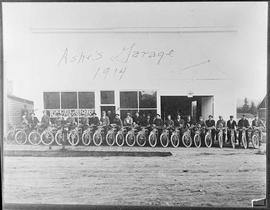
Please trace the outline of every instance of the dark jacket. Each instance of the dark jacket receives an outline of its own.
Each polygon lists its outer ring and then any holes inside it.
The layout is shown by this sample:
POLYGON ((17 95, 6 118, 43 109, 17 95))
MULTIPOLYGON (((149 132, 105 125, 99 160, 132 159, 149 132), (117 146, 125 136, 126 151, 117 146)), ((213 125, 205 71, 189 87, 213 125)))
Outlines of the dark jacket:
POLYGON ((214 126, 215 128, 215 120, 209 120, 209 119, 205 121, 205 123, 207 127, 211 127, 214 126))
POLYGON ((246 128, 250 126, 249 121, 246 119, 240 119, 238 123, 238 127, 242 128, 245 127, 246 128))
POLYGON ((184 119, 179 119, 181 120, 175 120, 174 125, 177 127, 182 127, 180 126, 184 127, 185 126, 185 122, 184 119))
POLYGON ((136 117, 138 116, 134 116, 133 118, 133 122, 137 124, 137 125, 141 125, 142 121, 142 117, 140 116, 136 117))
POLYGON ((117 124, 115 125, 122 127, 123 125, 122 120, 117 118, 115 118, 114 117, 113 124, 117 124))
POLYGON ((228 119, 227 124, 228 129, 235 129, 237 125, 236 121, 234 119, 232 122, 229 120, 228 119))
POLYGON ((154 119, 153 124, 155 124, 157 126, 163 126, 163 124, 164 124, 162 119, 156 119, 158 118, 154 119))
POLYGON ((174 121, 172 120, 168 120, 168 118, 165 122, 165 125, 168 127, 173 127, 174 125, 174 121))

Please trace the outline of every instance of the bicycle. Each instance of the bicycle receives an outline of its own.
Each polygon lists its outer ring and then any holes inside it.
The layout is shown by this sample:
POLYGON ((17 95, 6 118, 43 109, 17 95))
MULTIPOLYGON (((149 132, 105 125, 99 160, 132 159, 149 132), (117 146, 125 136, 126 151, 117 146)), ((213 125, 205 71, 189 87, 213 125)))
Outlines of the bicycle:
POLYGON ((139 126, 135 125, 136 126, 131 126, 129 131, 127 132, 125 140, 126 140, 126 144, 131 147, 133 147, 136 143, 136 136, 138 132, 139 126))
POLYGON ((223 140, 223 136, 224 132, 225 132, 226 135, 226 131, 223 131, 226 129, 224 128, 217 128, 218 132, 217 136, 218 140, 219 147, 222 148, 223 148, 223 142, 224 144, 223 140))
POLYGON ((101 126, 97 126, 97 128, 94 133, 93 136, 93 142, 95 146, 100 146, 103 142, 104 137, 105 133, 104 130, 105 132, 105 128, 108 126, 104 126, 100 125, 101 126))
POLYGON ((204 138, 205 142, 206 147, 210 148, 211 147, 213 143, 212 136, 212 128, 206 128, 207 132, 206 130, 205 140, 204 138))
POLYGON ((148 138, 149 145, 152 147, 155 147, 157 143, 158 134, 158 130, 156 126, 154 125, 153 124, 152 129, 148 138))
POLYGON ((22 145, 26 144, 28 137, 27 133, 31 132, 30 131, 30 129, 29 125, 25 125, 24 127, 23 125, 23 128, 17 130, 15 134, 14 138, 17 144, 22 145))
POLYGON ((140 131, 137 134, 136 138, 136 142, 138 146, 142 147, 146 145, 147 139, 149 132, 149 127, 143 126, 142 126, 140 131))
POLYGON ((125 141, 125 137, 127 132, 127 126, 125 126, 121 128, 117 131, 117 133, 115 137, 115 141, 118 146, 120 146, 120 147, 124 145, 125 141))
POLYGON ((244 127, 242 128, 237 129, 239 130, 239 133, 240 131, 242 135, 241 136, 241 141, 245 150, 246 148, 247 150, 248 144, 246 133, 246 130, 249 129, 244 127))
POLYGON ((168 128, 163 128, 163 130, 160 136, 160 142, 163 147, 168 147, 170 140, 169 136, 171 127, 166 127, 168 128))
POLYGON ((178 147, 180 143, 180 128, 178 127, 176 127, 172 133, 171 137, 170 138, 171 143, 174 148, 178 147))
POLYGON ((111 124, 111 129, 107 132, 106 137, 106 141, 107 145, 112 146, 114 145, 116 137, 116 135, 118 131, 118 126, 115 124, 111 124))
POLYGON ((191 130, 193 128, 187 128, 184 132, 182 137, 182 141, 183 145, 187 148, 191 147, 192 143, 191 130))
POLYGON ((38 125, 34 127, 31 131, 28 136, 28 142, 29 140, 30 144, 35 145, 39 145, 41 142, 41 135, 40 135, 42 131, 42 127, 41 129, 40 125, 38 125))
POLYGON ((90 145, 93 139, 94 132, 97 128, 97 126, 93 125, 91 125, 87 127, 83 132, 82 137, 82 141, 83 145, 88 146, 90 145))
POLYGON ((81 128, 77 126, 75 128, 71 129, 68 135, 68 140, 70 144, 70 145, 75 146, 77 146, 79 144, 80 140, 80 135, 82 132, 82 128, 81 128))
POLYGON ((45 145, 49 146, 50 145, 54 142, 54 134, 55 134, 57 130, 55 126, 50 126, 44 130, 41 134, 41 142, 45 145))
POLYGON ((197 126, 193 129, 195 130, 195 134, 193 138, 194 143, 195 147, 200 148, 202 143, 201 138, 201 134, 204 133, 204 129, 206 128, 199 126, 197 126))
POLYGON ((235 131, 234 129, 229 129, 230 137, 230 141, 233 149, 235 149, 236 144, 236 140, 235 131))
POLYGON ((259 148, 261 140, 261 134, 260 136, 261 129, 258 127, 256 127, 252 129, 251 141, 254 148, 257 149, 259 148))

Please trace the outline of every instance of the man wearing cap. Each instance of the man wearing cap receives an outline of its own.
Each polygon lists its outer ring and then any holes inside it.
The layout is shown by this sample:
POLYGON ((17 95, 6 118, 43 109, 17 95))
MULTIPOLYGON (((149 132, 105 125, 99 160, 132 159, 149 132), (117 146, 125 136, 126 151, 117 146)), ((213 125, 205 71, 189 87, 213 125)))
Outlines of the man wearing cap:
POLYGON ((41 119, 41 129, 44 130, 49 127, 50 123, 50 118, 47 114, 47 112, 45 109, 43 112, 43 115, 41 119))
POLYGON ((134 117, 133 118, 133 123, 137 125, 141 125, 142 121, 143 120, 139 114, 139 112, 136 112, 134 117))
POLYGON ((174 127, 174 122, 171 118, 171 117, 170 113, 167 117, 167 120, 165 120, 165 126, 168 127, 174 127))
POLYGON ((123 126, 122 120, 120 119, 120 115, 118 114, 116 114, 114 120, 113 119, 113 124, 115 124, 119 127, 117 128, 122 128, 123 126))
POLYGON ((91 125, 99 126, 100 124, 99 118, 97 116, 95 112, 93 112, 92 116, 91 125))
POLYGON ((106 112, 104 111, 102 111, 102 115, 100 119, 100 124, 103 126, 109 126, 110 125, 110 121, 108 117, 106 116, 106 112))
POLYGON ((133 120, 130 113, 127 113, 127 116, 124 120, 124 124, 123 122, 124 126, 131 126, 133 124, 133 120))
POLYGON ((216 124, 216 129, 219 130, 217 129, 222 129, 223 131, 223 140, 225 137, 224 129, 226 128, 226 124, 225 119, 224 121, 222 116, 219 116, 219 119, 216 124))
POLYGON ((258 116, 256 115, 254 115, 254 120, 252 122, 252 127, 253 129, 257 129, 259 132, 260 146, 261 144, 262 130, 264 127, 265 129, 265 126, 263 122, 261 121, 263 120, 258 119, 258 116))
POLYGON ((174 123, 175 126, 181 128, 182 129, 183 127, 184 129, 185 123, 184 119, 182 119, 180 114, 178 114, 176 119, 174 123))
POLYGON ((206 128, 210 129, 211 131, 212 140, 214 140, 215 134, 216 134, 215 125, 215 120, 213 120, 213 116, 211 115, 210 114, 208 120, 205 121, 206 128))
MULTIPOLYGON (((232 114, 230 117, 230 120, 227 121, 227 128, 230 130, 234 130, 234 135, 236 138, 236 132, 237 124, 235 120, 233 119, 234 117, 232 114)), ((227 132, 228 139, 230 140, 231 139, 230 136, 231 138, 231 133, 229 132, 227 132)))
MULTIPOLYGON (((242 115, 242 117, 238 122, 238 128, 242 129, 244 128, 248 128, 250 125, 248 120, 247 120, 245 115, 242 115)), ((239 133, 239 137, 238 139, 240 144, 242 137, 242 131, 240 131, 239 133)), ((248 141, 248 133, 246 129, 245 133, 246 131, 247 143, 248 141)))

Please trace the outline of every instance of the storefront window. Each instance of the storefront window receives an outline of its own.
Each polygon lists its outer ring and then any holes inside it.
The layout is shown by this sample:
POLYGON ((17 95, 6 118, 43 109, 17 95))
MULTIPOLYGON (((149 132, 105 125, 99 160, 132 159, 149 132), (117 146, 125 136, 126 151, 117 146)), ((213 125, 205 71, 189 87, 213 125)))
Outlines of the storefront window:
POLYGON ((157 106, 157 98, 156 91, 140 91, 139 94, 139 104, 140 108, 156 108, 157 106))
POLYGON ((43 93, 44 105, 44 109, 60 109, 60 92, 45 92, 43 93))
POLYGON ((61 92, 61 108, 64 109, 77 109, 77 92, 61 92))
POLYGON ((80 109, 94 109, 95 107, 95 93, 93 92, 78 92, 79 106, 80 109))
POLYGON ((120 92, 120 108, 138 108, 138 102, 137 91, 128 91, 124 92, 120 92))
POLYGON ((101 91, 101 104, 113 104, 115 103, 114 98, 114 91, 101 91))

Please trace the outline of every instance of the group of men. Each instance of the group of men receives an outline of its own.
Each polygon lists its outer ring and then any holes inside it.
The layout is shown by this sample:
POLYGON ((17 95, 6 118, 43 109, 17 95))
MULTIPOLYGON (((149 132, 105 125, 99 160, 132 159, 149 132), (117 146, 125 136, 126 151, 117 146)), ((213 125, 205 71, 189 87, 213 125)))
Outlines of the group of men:
MULTIPOLYGON (((83 118, 77 123, 74 117, 69 116, 65 119, 58 113, 54 123, 57 127, 61 127, 64 124, 68 124, 70 129, 79 124, 83 129, 90 125, 99 126, 99 125, 107 127, 112 124, 116 124, 118 128, 125 126, 131 126, 133 125, 150 127, 150 126, 154 125, 158 128, 161 129, 165 127, 170 128, 179 127, 183 131, 190 128, 197 127, 203 127, 211 130, 212 138, 214 138, 219 129, 225 129, 225 128, 236 131, 239 127, 240 130, 239 135, 239 139, 241 139, 242 131, 241 129, 250 127, 254 128, 265 128, 264 123, 255 115, 251 125, 244 114, 237 124, 233 116, 230 116, 230 119, 226 122, 221 115, 216 123, 211 114, 208 118, 205 122, 202 116, 200 116, 198 121, 191 120, 191 116, 187 116, 185 121, 179 113, 174 121, 169 113, 165 121, 162 120, 160 115, 158 114, 152 119, 150 114, 141 116, 137 111, 133 117, 130 113, 127 113, 123 121, 121 119, 119 114, 115 114, 114 117, 111 112, 102 111, 102 114, 100 118, 94 113, 88 118, 83 118)), ((39 122, 34 112, 30 112, 24 111, 22 115, 22 119, 23 123, 28 125, 29 128, 36 128, 39 122)), ((51 124, 50 119, 46 111, 43 111, 43 115, 41 119, 40 126, 42 129, 46 129, 51 124)), ((261 130, 259 129, 259 133, 261 137, 261 130)), ((230 132, 228 132, 228 136, 230 139, 230 132)))

